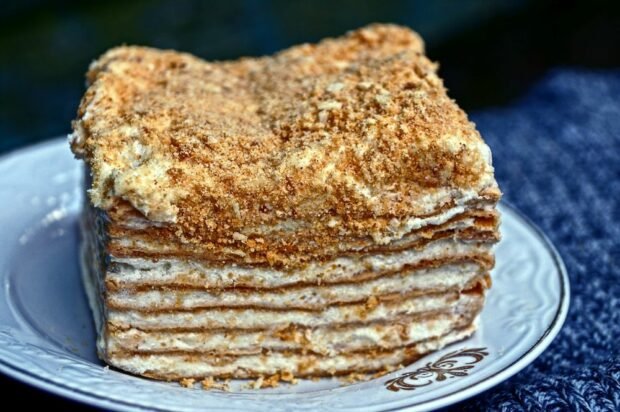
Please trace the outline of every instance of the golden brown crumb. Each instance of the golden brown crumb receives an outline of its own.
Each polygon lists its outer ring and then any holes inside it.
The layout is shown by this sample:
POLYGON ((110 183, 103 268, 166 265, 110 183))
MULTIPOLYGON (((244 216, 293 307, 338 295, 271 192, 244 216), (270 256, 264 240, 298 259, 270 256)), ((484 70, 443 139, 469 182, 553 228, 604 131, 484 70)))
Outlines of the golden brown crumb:
POLYGON ((353 372, 349 374, 337 378, 342 382, 349 384, 353 383, 366 381, 378 378, 398 369, 403 368, 403 365, 399 365, 397 366, 388 366, 381 370, 373 373, 361 373, 353 372))
POLYGON ((201 383, 202 388, 206 390, 213 389, 218 389, 224 391, 229 391, 230 389, 229 384, 230 380, 226 379, 225 381, 221 382, 216 381, 213 377, 210 376, 202 380, 201 383))
POLYGON ((262 388, 274 388, 279 386, 280 379, 280 375, 279 374, 275 374, 273 375, 268 377, 263 380, 262 388))
POLYGON ((291 371, 283 371, 280 377, 283 382, 287 382, 293 384, 297 384, 298 382, 298 380, 291 371))
POLYGON ((365 374, 353 372, 352 373, 338 377, 338 380, 344 383, 349 384, 366 381, 370 379, 370 375, 369 374, 365 374))
POLYGON ((376 296, 373 295, 369 297, 366 303, 366 307, 370 310, 372 310, 378 306, 379 305, 379 301, 376 296))
POLYGON ((297 384, 298 380, 291 371, 284 371, 267 377, 261 376, 255 380, 249 382, 247 386, 248 388, 253 389, 274 388, 279 386, 280 382, 286 382, 292 384, 297 384))
POLYGON ((189 388, 193 387, 195 383, 195 379, 189 378, 184 378, 179 381, 179 384, 184 387, 189 388))
POLYGON ((264 382, 264 378, 263 376, 259 376, 256 380, 250 381, 247 386, 248 388, 253 389, 258 389, 262 388, 263 380, 264 382))
POLYGON ((215 383, 214 377, 210 376, 208 377, 207 377, 201 381, 201 386, 202 384, 203 389, 208 389, 212 388, 215 383))

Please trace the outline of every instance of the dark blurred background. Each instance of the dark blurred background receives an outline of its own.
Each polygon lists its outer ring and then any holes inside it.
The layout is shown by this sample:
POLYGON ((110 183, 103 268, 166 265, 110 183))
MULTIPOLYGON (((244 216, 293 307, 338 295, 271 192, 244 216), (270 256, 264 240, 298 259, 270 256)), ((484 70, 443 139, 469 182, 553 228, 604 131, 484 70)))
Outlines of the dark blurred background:
POLYGON ((337 0, 317 1, 285 0, 263 1, 256 0, 196 1, 187 0, 89 1, 1 0, 0 5, 0 152, 33 142, 67 133, 84 87, 84 73, 89 63, 105 50, 119 44, 138 44, 187 51, 207 59, 231 59, 243 55, 267 54, 297 43, 315 41, 326 36, 334 36, 371 22, 393 22, 408 25, 421 33, 426 40, 429 56, 441 63, 441 71, 452 96, 467 110, 502 105, 524 92, 528 86, 553 67, 572 66, 595 68, 620 67, 620 1, 520 0, 453 0, 439 1, 337 0))

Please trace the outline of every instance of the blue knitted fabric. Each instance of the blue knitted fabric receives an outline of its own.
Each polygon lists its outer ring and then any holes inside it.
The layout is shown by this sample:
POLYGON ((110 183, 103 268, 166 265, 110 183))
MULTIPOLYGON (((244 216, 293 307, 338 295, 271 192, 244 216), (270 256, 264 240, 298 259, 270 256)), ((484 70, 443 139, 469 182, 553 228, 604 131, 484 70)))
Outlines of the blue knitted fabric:
POLYGON ((552 72, 524 98, 511 107, 477 113, 472 117, 493 152, 496 175, 504 194, 504 198, 526 214, 548 235, 564 259, 571 282, 571 306, 565 325, 551 346, 532 364, 506 382, 471 399, 454 406, 450 410, 567 410, 620 411, 620 71, 596 72, 562 70, 552 72))

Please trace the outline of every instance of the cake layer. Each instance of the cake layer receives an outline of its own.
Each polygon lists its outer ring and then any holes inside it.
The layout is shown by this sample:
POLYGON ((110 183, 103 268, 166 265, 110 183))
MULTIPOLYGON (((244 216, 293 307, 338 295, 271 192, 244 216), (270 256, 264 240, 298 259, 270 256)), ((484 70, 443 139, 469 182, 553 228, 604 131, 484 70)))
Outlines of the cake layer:
POLYGON ((412 270, 433 267, 435 262, 448 263, 472 261, 489 270, 493 267, 492 243, 465 243, 452 239, 443 239, 429 243, 421 250, 411 249, 392 253, 345 256, 323 262, 310 262, 302 268, 287 270, 270 267, 261 267, 241 265, 215 266, 199 261, 164 258, 156 260, 140 258, 125 258, 111 257, 111 268, 106 275, 106 287, 108 291, 149 289, 163 286, 172 288, 221 289, 242 287, 251 288, 275 288, 344 283, 371 279, 405 270, 412 270))
POLYGON ((147 332, 135 328, 111 331, 108 336, 107 353, 112 354, 117 352, 138 353, 176 353, 183 352, 210 353, 214 355, 228 355, 259 354, 265 350, 274 351, 305 351, 326 355, 367 350, 375 348, 385 349, 404 346, 446 334, 453 330, 469 325, 478 314, 482 306, 482 302, 460 304, 452 310, 410 316, 406 315, 380 322, 337 327, 325 326, 314 328, 290 326, 283 329, 256 331, 236 330, 232 331, 176 332, 159 331, 147 332))
POLYGON ((369 280, 335 285, 308 286, 268 291, 240 288, 223 291, 193 290, 175 290, 168 287, 157 290, 144 290, 136 291, 128 290, 107 291, 106 302, 110 309, 132 309, 152 312, 198 308, 252 307, 282 309, 319 310, 332 305, 366 301, 371 296, 378 298, 384 295, 402 294, 410 296, 463 290, 479 281, 486 274, 486 270, 475 263, 464 263, 444 265, 433 269, 407 270, 369 280))
MULTIPOLYGON (((248 266, 213 267, 206 263, 175 259, 160 261, 136 258, 124 259, 112 258, 112 272, 93 273, 95 281, 101 283, 105 274, 108 301, 101 314, 108 314, 98 344, 100 355, 112 364, 131 371, 130 367, 151 351, 161 357, 199 356, 253 355, 282 352, 289 356, 315 354, 332 357, 342 355, 353 356, 358 352, 394 349, 417 344, 468 326, 480 310, 484 300, 482 290, 488 286, 486 277, 479 277, 493 265, 488 243, 463 243, 455 238, 430 242, 427 248, 420 250, 413 249, 376 255, 355 255, 337 258, 331 262, 313 262, 300 271, 248 266), (333 298, 372 296, 385 293, 384 299, 368 300, 362 303, 332 307, 308 317, 308 304, 300 311, 293 310, 301 292, 312 296, 312 292, 318 292, 312 304, 334 305, 333 298), (264 297, 281 298, 283 294, 290 300, 278 302, 283 311, 269 312, 253 309, 219 309, 183 311, 195 304, 203 305, 205 296, 212 298, 208 305, 219 301, 234 305, 275 303, 264 297), (115 304, 142 305, 142 310, 157 309, 160 313, 153 314, 113 309, 115 304), (416 297, 415 289, 426 288, 429 293, 434 285, 453 292, 416 297), (242 282, 271 287, 253 290, 235 287, 242 282), (117 320, 128 314, 140 318, 124 325, 117 320), (178 299, 174 287, 179 287, 186 299, 178 299), (457 291, 473 287, 471 292, 461 294, 457 291), (246 296, 246 302, 239 302, 238 296, 246 296), (188 315, 198 323, 186 321, 188 315), (156 275, 168 273, 161 279, 156 275), (432 258, 449 258, 445 261, 432 258), (229 287, 217 289, 216 285, 229 287)), ((95 245, 106 237, 92 235, 97 232, 90 230, 90 258, 100 263, 92 266, 104 268, 102 250, 95 245)), ((168 379, 175 377, 179 370, 161 370, 150 376, 168 379)), ((235 371, 250 377, 268 373, 269 368, 262 367, 254 371, 235 371)), ((324 362, 310 375, 346 373, 342 370, 320 371, 324 362)), ((219 377, 223 372, 211 371, 219 377)), ((159 358, 154 363, 166 362, 159 358)))
MULTIPOLYGON (((398 216, 391 214, 386 216, 374 215, 351 217, 345 220, 336 216, 328 215, 313 221, 307 221, 291 218, 286 220, 264 221, 258 226, 246 226, 238 232, 232 232, 224 226, 217 225, 213 227, 209 237, 204 235, 203 242, 224 243, 236 243, 238 247, 243 247, 239 234, 248 240, 262 239, 270 247, 282 241, 290 243, 299 238, 305 240, 309 238, 327 240, 331 238, 371 238, 376 243, 385 244, 427 227, 437 227, 449 222, 467 217, 496 215, 495 205, 499 198, 499 193, 487 191, 475 196, 462 199, 454 199, 448 204, 438 205, 437 209, 428 214, 413 216, 398 216), (238 233, 233 238, 232 233, 238 233)), ((111 224, 109 228, 111 235, 121 237, 127 233, 134 235, 144 233, 175 243, 180 243, 175 233, 175 225, 149 220, 127 202, 120 200, 106 214, 111 224)))
POLYGON ((335 234, 331 235, 313 236, 306 234, 293 234, 282 239, 249 238, 243 234, 237 233, 234 240, 225 239, 218 243, 208 242, 203 244, 179 243, 170 234, 160 233, 159 229, 145 229, 138 231, 125 229, 121 232, 111 231, 107 252, 116 257, 128 257, 137 256, 155 258, 182 257, 187 259, 209 261, 212 265, 235 264, 274 266, 297 268, 301 267, 312 261, 319 260, 323 261, 350 254, 363 254, 405 250, 411 248, 423 248, 431 239, 453 238, 471 241, 476 240, 494 242, 499 238, 497 230, 499 222, 497 213, 492 211, 468 211, 440 225, 431 225, 419 228, 390 243, 378 243, 370 237, 353 237, 335 234))
POLYGON ((106 361, 115 366, 133 373, 157 379, 171 380, 183 378, 193 378, 200 379, 210 376, 238 378, 255 378, 289 372, 298 377, 341 375, 352 373, 372 373, 411 363, 425 354, 470 336, 475 331, 475 324, 473 323, 463 328, 454 330, 442 336, 432 338, 407 346, 394 349, 381 350, 377 349, 364 352, 358 352, 325 356, 292 352, 270 352, 263 354, 238 356, 206 354, 152 354, 118 353, 107 357, 106 361))
MULTIPOLYGON (((221 239, 213 241, 214 245, 207 249, 212 249, 217 247, 233 251, 236 255, 248 252, 246 244, 251 243, 253 249, 272 249, 277 251, 285 245, 300 247, 307 242, 312 242, 314 247, 342 252, 364 250, 375 245, 397 244, 408 243, 421 238, 427 238, 434 233, 451 230, 462 230, 472 228, 488 231, 496 230, 498 222, 498 214, 494 211, 473 210, 455 216, 447 221, 436 225, 426 225, 406 233, 390 242, 378 242, 367 236, 358 236, 341 233, 323 233, 320 237, 302 230, 284 234, 275 234, 267 239, 247 236, 239 232, 231 239, 221 239)), ((121 241, 132 241, 139 242, 144 248, 153 247, 158 248, 163 251, 171 251, 175 250, 197 252, 201 250, 199 246, 177 242, 170 230, 154 227, 140 229, 118 228, 111 222, 107 229, 113 246, 118 241, 118 247, 128 246, 121 241)), ((305 251, 312 252, 307 244, 305 251)))
POLYGON ((156 330, 193 331, 211 329, 249 329, 254 330, 280 328, 284 328, 291 324, 300 326, 313 327, 328 325, 338 325, 385 320, 400 316, 452 309, 459 304, 467 304, 484 299, 484 294, 478 284, 472 293, 451 292, 410 297, 399 293, 381 297, 381 299, 370 297, 367 302, 336 306, 331 306, 319 312, 303 310, 279 310, 260 308, 224 308, 198 309, 181 311, 175 310, 151 313, 142 311, 109 309, 107 319, 111 327, 121 329, 136 328, 147 331, 156 330))
POLYGON ((312 262, 323 262, 345 256, 395 252, 411 249, 420 250, 433 241, 450 238, 464 242, 475 243, 481 242, 494 243, 499 240, 499 234, 495 229, 489 230, 483 228, 468 228, 460 230, 448 230, 434 233, 426 237, 410 240, 406 239, 386 245, 372 246, 357 250, 346 249, 342 251, 334 250, 328 253, 318 256, 292 248, 286 252, 282 249, 278 252, 268 252, 264 255, 259 254, 251 256, 237 253, 234 249, 226 248, 218 248, 212 251, 203 250, 199 251, 184 250, 173 246, 155 245, 151 242, 147 243, 128 239, 123 239, 118 242, 109 244, 107 250, 110 256, 125 258, 130 257, 139 257, 153 259, 180 258, 188 260, 197 260, 208 262, 211 266, 242 265, 251 265, 257 267, 274 267, 292 270, 298 268, 303 267, 312 262))

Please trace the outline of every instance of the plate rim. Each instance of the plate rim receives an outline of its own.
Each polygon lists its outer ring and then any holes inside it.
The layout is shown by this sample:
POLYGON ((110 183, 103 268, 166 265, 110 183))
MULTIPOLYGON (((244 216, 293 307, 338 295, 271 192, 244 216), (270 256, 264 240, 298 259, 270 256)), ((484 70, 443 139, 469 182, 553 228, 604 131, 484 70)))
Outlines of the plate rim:
POLYGON ((560 289, 560 295, 559 304, 553 319, 545 331, 536 342, 516 360, 506 367, 479 381, 473 383, 451 394, 434 398, 421 402, 386 410, 391 411, 407 408, 421 408, 417 410, 424 411, 444 407, 470 398, 508 379, 524 369, 542 354, 551 344, 559 333, 566 319, 570 304, 570 283, 565 265, 559 252, 545 233, 531 219, 509 202, 501 200, 500 205, 512 213, 528 227, 532 229, 535 235, 540 239, 552 258, 559 277, 560 289))
MULTIPOLYGON (((530 218, 509 202, 502 200, 499 204, 526 226, 538 237, 551 257, 559 277, 560 291, 559 303, 553 318, 546 330, 526 351, 509 365, 502 369, 484 378, 454 392, 419 402, 410 402, 414 397, 397 400, 381 410, 385 411, 406 410, 416 410, 423 411, 448 406, 472 397, 496 385, 513 376, 530 364, 548 348, 560 331, 566 319, 570 304, 570 283, 567 271, 560 253, 548 237, 530 218)), ((170 412, 174 409, 167 409, 148 407, 120 399, 109 398, 70 386, 60 382, 55 382, 8 363, 4 359, 0 359, 0 372, 13 379, 71 400, 95 406, 118 410, 152 410, 164 412, 170 412)), ((58 137, 8 151, 0 156, 0 163, 9 160, 13 157, 24 155, 34 151, 45 150, 66 141, 66 137, 58 137)), ((221 410, 220 406, 215 408, 211 410, 221 410)))

